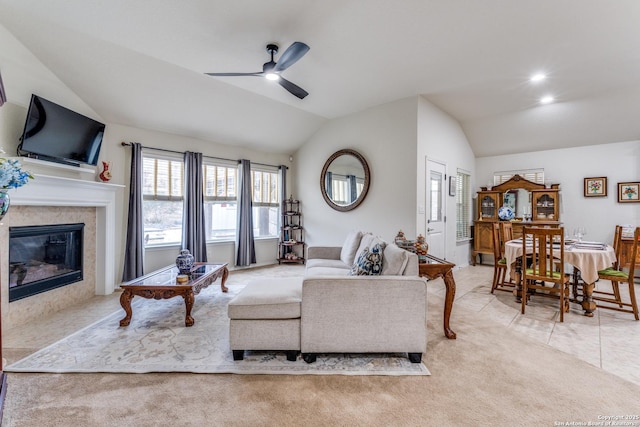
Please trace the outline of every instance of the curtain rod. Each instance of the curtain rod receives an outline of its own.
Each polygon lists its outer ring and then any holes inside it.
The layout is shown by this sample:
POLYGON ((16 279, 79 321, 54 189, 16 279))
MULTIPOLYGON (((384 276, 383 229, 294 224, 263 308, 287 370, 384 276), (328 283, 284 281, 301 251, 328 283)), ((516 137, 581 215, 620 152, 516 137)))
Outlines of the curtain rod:
MULTIPOLYGON (((178 151, 169 149, 150 147, 142 145, 140 146, 144 149, 147 149, 178 154, 184 154, 185 152, 178 151)), ((203 153, 203 157, 211 159, 221 160, 235 162, 240 162, 236 159, 230 159, 212 156, 204 155, 203 153)), ((280 167, 277 165, 273 165, 255 162, 250 163, 262 166, 275 167, 280 167)), ((130 146, 133 144, 125 141, 121 142, 121 146, 130 146)), ((288 170, 288 166, 282 165, 285 166, 288 170)))

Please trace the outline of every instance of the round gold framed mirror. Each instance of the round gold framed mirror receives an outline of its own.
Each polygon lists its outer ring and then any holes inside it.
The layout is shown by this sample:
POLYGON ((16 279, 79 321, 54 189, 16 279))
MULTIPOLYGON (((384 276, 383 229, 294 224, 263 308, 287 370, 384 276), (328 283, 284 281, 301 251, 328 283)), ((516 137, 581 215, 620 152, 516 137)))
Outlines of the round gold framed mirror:
POLYGON ((354 209, 362 203, 369 189, 370 181, 370 172, 368 164, 362 155, 357 151, 350 149, 342 149, 331 155, 324 165, 321 173, 320 182, 321 190, 323 197, 329 206, 338 211, 349 211, 354 209))

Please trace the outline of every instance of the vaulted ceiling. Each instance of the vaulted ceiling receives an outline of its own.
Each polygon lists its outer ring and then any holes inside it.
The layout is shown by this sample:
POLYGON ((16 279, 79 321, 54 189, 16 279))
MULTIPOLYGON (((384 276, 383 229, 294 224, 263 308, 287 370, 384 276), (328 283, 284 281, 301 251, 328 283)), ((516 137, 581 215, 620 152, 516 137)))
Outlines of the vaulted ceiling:
POLYGON ((113 0, 106 2, 79 0, 0 0, 0 22, 66 85, 106 121, 282 153, 296 151, 325 121, 391 101, 421 95, 459 121, 477 157, 640 139, 640 0, 376 0, 233 0, 192 0, 185 2, 166 0, 113 0), (301 101, 275 83, 259 77, 209 77, 205 72, 255 72, 270 58, 265 49, 267 42, 280 45, 278 57, 293 41, 303 41, 312 49, 282 75, 311 93, 301 101), (547 80, 533 85, 527 80, 536 71, 548 74, 547 80), (540 106, 539 97, 552 93, 556 102, 540 106))

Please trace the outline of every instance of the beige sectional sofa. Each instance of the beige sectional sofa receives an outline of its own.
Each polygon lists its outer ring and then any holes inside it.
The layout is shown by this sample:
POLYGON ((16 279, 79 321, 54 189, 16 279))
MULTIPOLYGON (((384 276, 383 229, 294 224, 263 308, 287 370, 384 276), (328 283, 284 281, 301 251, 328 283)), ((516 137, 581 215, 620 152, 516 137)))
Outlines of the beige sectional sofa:
POLYGON ((229 303, 230 331, 230 344, 236 360, 242 359, 244 350, 286 350, 288 360, 295 360, 295 354, 300 351, 308 363, 314 362, 318 353, 407 353, 411 362, 420 363, 422 354, 426 351, 427 327, 426 279, 418 277, 418 257, 368 233, 350 232, 342 247, 308 247, 305 277, 296 279, 266 279, 253 281, 229 303), (370 265, 363 254, 382 263, 372 267, 379 275, 365 274, 370 265))
POLYGON ((418 277, 418 260, 417 256, 368 233, 350 232, 342 247, 308 247, 305 277, 302 283, 301 333, 301 351, 306 362, 314 362, 317 353, 368 353, 407 352, 411 361, 420 362, 422 353, 426 351, 427 334, 426 319, 427 313, 426 290, 426 279, 418 277), (381 275, 349 275, 353 265, 364 250, 377 244, 383 246, 381 275))

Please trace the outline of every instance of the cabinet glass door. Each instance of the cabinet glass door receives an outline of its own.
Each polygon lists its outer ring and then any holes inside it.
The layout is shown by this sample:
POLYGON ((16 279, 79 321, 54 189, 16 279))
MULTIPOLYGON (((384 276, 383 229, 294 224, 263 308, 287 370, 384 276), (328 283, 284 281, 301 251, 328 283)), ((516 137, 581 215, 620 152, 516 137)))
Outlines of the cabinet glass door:
POLYGON ((487 195, 482 198, 481 203, 481 219, 494 219, 496 214, 496 203, 494 198, 488 195, 487 195))
POLYGON ((554 213, 555 205, 555 199, 548 194, 542 194, 536 197, 535 205, 536 219, 543 220, 556 220, 554 213))

